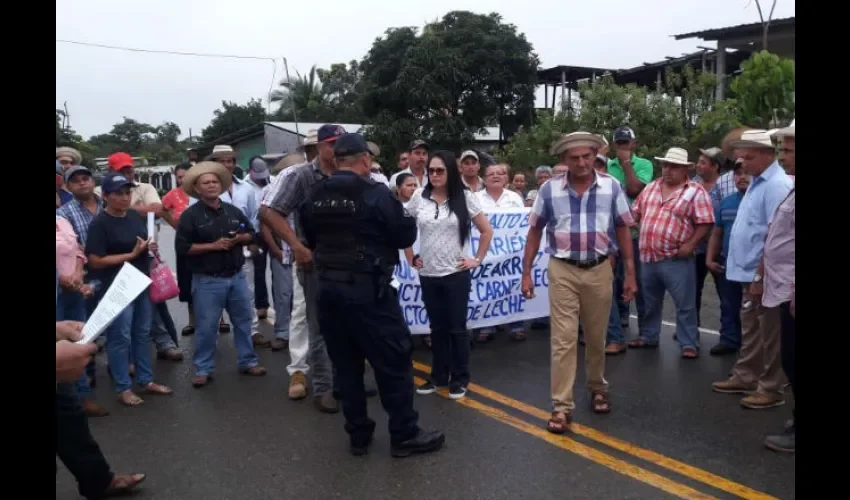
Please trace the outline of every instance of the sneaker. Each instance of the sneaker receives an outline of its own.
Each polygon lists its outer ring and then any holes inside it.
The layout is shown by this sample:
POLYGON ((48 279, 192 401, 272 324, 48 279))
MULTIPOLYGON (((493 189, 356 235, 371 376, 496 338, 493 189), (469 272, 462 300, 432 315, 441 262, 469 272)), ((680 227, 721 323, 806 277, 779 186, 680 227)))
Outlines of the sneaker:
POLYGON ((435 393, 437 391, 437 387, 433 383, 429 382, 425 382, 419 386, 416 390, 417 394, 422 395, 427 395, 435 393))
POLYGON ((449 395, 449 399, 456 400, 464 398, 466 396, 467 390, 465 386, 459 385, 453 385, 450 390, 449 395))

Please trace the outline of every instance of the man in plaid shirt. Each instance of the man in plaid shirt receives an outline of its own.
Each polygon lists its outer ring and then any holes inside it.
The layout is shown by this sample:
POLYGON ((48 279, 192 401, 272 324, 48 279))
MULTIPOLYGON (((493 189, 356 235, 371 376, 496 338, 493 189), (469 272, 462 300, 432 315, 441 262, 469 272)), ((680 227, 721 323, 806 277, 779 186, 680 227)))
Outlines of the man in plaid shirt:
POLYGON ((688 168, 694 164, 689 161, 687 151, 680 148, 670 148, 664 157, 655 157, 661 164, 662 176, 647 186, 640 194, 632 207, 633 213, 640 223, 641 290, 644 294, 646 313, 639 337, 628 343, 630 348, 658 348, 665 292, 669 292, 674 301, 677 311, 677 330, 676 337, 680 345, 683 358, 694 359, 698 357, 699 343, 695 296, 696 290, 695 252, 697 244, 705 238, 715 222, 713 208, 708 192, 698 183, 688 179, 688 168))
POLYGON ((585 334, 587 382, 591 395, 591 410, 596 413, 608 413, 611 409, 608 393, 608 384, 604 377, 606 332, 613 295, 614 273, 610 260, 617 252, 618 244, 626 267, 623 300, 631 300, 637 289, 629 228, 634 224, 626 196, 618 181, 609 175, 596 172, 594 165, 599 149, 605 145, 598 135, 583 132, 564 135, 552 145, 551 154, 560 156, 560 162, 568 166, 568 172, 554 177, 540 187, 531 212, 523 263, 522 292, 527 299, 534 297, 534 284, 531 277, 531 268, 536 259, 544 229, 547 234, 549 261, 548 269, 551 334, 551 387, 553 411, 547 427, 548 432, 561 434, 569 430, 575 405, 573 395, 577 364, 578 322, 581 315, 585 334), (615 233, 617 242, 611 239, 615 233))

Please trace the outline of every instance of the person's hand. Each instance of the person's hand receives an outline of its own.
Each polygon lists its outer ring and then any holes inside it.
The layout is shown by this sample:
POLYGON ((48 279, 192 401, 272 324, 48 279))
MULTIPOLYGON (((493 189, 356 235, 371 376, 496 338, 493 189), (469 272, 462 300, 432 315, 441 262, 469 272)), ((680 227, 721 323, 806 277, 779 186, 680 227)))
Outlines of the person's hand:
POLYGON ((71 342, 79 341, 82 337, 82 330, 84 325, 82 322, 69 320, 56 322, 56 336, 57 340, 65 340, 71 342))
POLYGON ((621 164, 625 163, 630 161, 632 153, 631 148, 627 145, 616 145, 616 155, 621 164))
POLYGON ((83 296, 87 298, 92 296, 93 294, 94 296, 94 288, 87 284, 83 284, 78 290, 83 296))
POLYGON ((414 257, 411 263, 412 266, 417 269, 421 269, 422 268, 424 264, 422 258, 419 256, 414 256, 414 257))
POLYGON ((252 257, 253 258, 259 255, 260 255, 260 253, 258 245, 254 244, 250 244, 249 246, 248 244, 248 250, 251 258, 252 257))
POLYGON ((231 249, 234 245, 234 241, 232 238, 222 237, 212 243, 215 249, 219 251, 227 251, 231 249))
POLYGON ((59 382, 66 382, 71 383, 75 382, 81 378, 91 358, 97 351, 97 345, 93 343, 89 344, 77 344, 62 340, 56 343, 56 380, 59 382))
POLYGON ((712 261, 710 262, 706 262, 706 267, 712 272, 716 274, 721 274, 725 273, 725 266, 717 262, 712 261))
POLYGON ((624 279, 623 286, 623 291, 622 298, 624 302, 629 302, 636 296, 638 289, 635 276, 633 275, 626 275, 624 279))
POLYGON ((528 300, 535 298, 534 288, 534 284, 530 275, 531 274, 523 274, 521 282, 521 291, 523 296, 528 300))
POLYGON ((457 267, 460 270, 470 270, 475 268, 480 265, 479 261, 474 258, 468 257, 464 257, 459 260, 457 267))
POLYGON ((137 237, 135 246, 132 252, 131 252, 134 257, 137 257, 143 253, 147 249, 149 244, 149 240, 144 239, 140 237, 137 237))
POLYGON ((681 258, 687 258, 693 256, 695 251, 695 246, 691 243, 684 243, 679 248, 677 256, 681 258))
POLYGON ((154 254, 158 252, 158 243, 154 240, 152 240, 148 245, 148 249, 154 254))
POLYGON ((283 254, 281 249, 274 245, 273 245, 269 247, 269 253, 271 254, 272 258, 279 262, 282 262, 283 258, 283 254))
POLYGON ((299 244, 298 246, 292 248, 294 256, 295 262, 300 266, 306 270, 307 266, 311 265, 313 261, 313 256, 311 251, 303 245, 299 244))
POLYGON ((62 288, 74 290, 76 288, 73 275, 61 275, 60 273, 59 279, 59 283, 62 288))
POLYGON ((759 282, 753 282, 748 286, 747 291, 750 295, 757 296, 761 296, 763 293, 763 284, 760 280, 759 282))

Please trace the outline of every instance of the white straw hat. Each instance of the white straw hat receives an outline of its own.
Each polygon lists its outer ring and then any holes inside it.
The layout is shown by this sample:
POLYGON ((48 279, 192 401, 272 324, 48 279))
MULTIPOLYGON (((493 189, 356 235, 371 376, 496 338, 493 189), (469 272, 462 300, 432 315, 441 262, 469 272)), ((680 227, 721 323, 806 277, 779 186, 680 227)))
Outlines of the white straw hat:
POLYGON ((688 160, 688 154, 686 150, 676 147, 672 147, 674 148, 669 148, 664 157, 655 157, 656 160, 661 162, 668 163, 685 166, 694 164, 688 160))

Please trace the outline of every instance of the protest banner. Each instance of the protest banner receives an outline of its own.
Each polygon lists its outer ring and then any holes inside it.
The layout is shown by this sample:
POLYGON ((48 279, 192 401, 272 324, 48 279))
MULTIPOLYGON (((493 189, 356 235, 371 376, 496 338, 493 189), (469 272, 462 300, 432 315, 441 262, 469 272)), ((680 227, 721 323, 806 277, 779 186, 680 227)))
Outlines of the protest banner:
MULTIPOLYGON (((487 254, 480 266, 472 270, 472 281, 468 304, 467 327, 471 329, 500 325, 549 316, 548 289, 548 255, 543 253, 546 246, 545 232, 531 272, 536 297, 528 301, 521 293, 522 263, 530 212, 529 208, 487 210, 487 216, 495 232, 487 254)), ((396 267, 394 276, 398 283, 399 300, 405 320, 413 334, 426 334, 430 332, 427 313, 422 300, 418 272, 408 264, 402 251, 400 259, 401 263, 396 267)), ((473 255, 477 252, 480 235, 473 224, 470 240, 473 255)), ((419 247, 416 243, 414 253, 419 247)))

